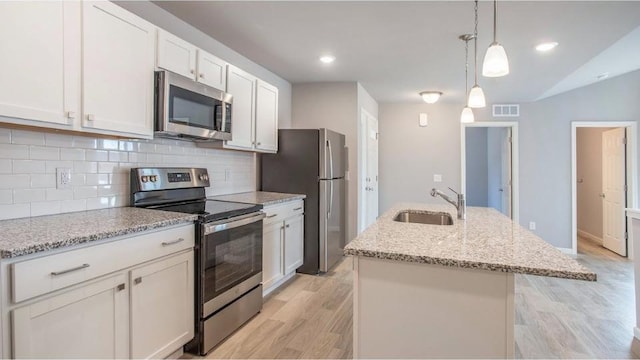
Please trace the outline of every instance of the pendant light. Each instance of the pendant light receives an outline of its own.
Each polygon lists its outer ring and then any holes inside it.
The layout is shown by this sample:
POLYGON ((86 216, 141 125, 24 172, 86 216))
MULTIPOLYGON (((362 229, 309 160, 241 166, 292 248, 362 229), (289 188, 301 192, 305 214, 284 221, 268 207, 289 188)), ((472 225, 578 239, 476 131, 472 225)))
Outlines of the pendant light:
POLYGON ((472 108, 482 108, 486 106, 485 97, 482 88, 478 84, 477 75, 478 71, 477 66, 477 39, 478 17, 478 0, 475 0, 475 19, 474 42, 474 54, 475 58, 474 65, 475 69, 474 74, 474 85, 471 89, 469 96, 467 105, 472 108))
POLYGON ((493 40, 485 55, 483 65, 483 76, 488 77, 500 77, 509 74, 509 64, 507 56, 503 46, 498 43, 496 39, 497 25, 497 0, 494 0, 494 15, 493 40))
MULTIPOLYGON (((467 98, 468 86, 468 42, 475 37, 471 34, 465 34, 458 37, 465 42, 465 99, 467 98)), ((460 123, 470 123, 474 122, 474 115, 472 109, 466 104, 462 111, 460 119, 460 123)))

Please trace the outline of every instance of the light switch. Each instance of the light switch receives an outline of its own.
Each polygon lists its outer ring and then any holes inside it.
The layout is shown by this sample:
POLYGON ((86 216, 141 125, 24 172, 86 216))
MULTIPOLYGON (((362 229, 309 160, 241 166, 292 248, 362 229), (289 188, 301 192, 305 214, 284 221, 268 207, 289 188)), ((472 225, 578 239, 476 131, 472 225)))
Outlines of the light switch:
POLYGON ((422 127, 426 127, 428 124, 428 117, 427 113, 420 113, 419 118, 419 126, 422 127))
POLYGON ((440 174, 434 174, 433 177, 433 181, 436 182, 442 182, 442 175, 440 174))

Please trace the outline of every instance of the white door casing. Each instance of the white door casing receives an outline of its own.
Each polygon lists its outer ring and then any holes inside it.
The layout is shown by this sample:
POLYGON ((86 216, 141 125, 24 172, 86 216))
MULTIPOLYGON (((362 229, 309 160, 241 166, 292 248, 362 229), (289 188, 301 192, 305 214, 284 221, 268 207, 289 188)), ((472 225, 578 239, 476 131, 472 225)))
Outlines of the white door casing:
POLYGON ((603 204, 603 246, 623 256, 627 256, 627 249, 625 235, 626 229, 625 202, 626 194, 625 188, 626 186, 625 160, 626 146, 626 128, 617 128, 602 132, 602 185, 603 187, 601 196, 603 204))
POLYGON ((502 207, 501 212, 508 217, 512 217, 512 170, 511 172, 512 164, 512 141, 511 128, 503 128, 501 131, 501 188, 500 190, 502 207))

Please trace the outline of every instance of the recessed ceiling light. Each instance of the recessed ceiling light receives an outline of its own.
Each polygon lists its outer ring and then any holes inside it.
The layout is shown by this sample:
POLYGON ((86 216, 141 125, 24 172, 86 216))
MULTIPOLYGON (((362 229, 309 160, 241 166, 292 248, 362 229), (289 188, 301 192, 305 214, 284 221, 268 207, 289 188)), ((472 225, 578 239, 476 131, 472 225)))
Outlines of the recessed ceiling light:
POLYGON ((325 64, 329 64, 335 61, 335 56, 329 55, 325 55, 320 57, 320 61, 325 64))
POLYGON ((438 101, 438 100, 442 94, 442 92, 438 91, 424 91, 420 93, 420 94, 422 98, 426 103, 431 104, 432 104, 438 101))
POLYGON ((542 43, 536 46, 535 49, 540 52, 547 52, 555 48, 558 44, 557 42, 544 42, 546 43, 542 43))
POLYGON ((604 72, 606 73, 603 73, 597 76, 597 79, 600 80, 604 79, 608 77, 609 77, 609 73, 608 72, 604 72))

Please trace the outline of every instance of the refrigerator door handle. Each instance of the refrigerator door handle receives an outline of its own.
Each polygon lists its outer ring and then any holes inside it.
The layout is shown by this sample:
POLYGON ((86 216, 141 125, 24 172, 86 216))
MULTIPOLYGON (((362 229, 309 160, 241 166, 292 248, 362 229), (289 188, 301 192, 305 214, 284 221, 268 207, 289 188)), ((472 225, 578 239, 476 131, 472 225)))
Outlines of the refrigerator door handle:
POLYGON ((327 140, 327 145, 329 154, 329 158, 330 164, 329 163, 330 170, 330 174, 329 178, 332 179, 334 178, 333 173, 333 157, 331 144, 330 140, 327 140))
POLYGON ((334 186, 333 181, 329 181, 330 185, 329 204, 327 216, 328 220, 331 216, 333 204, 334 190, 334 186))

